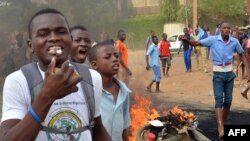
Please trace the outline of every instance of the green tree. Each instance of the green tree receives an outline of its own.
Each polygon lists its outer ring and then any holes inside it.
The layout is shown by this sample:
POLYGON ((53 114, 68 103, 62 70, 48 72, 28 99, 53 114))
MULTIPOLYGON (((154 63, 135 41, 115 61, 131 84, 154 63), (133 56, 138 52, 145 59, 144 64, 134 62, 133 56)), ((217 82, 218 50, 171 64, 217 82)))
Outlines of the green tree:
POLYGON ((246 13, 246 0, 201 0, 203 1, 198 1, 198 17, 199 17, 201 21, 207 22, 211 21, 215 23, 221 22, 221 21, 225 20, 230 21, 236 24, 238 24, 242 23, 243 20, 246 13))
POLYGON ((177 0, 163 0, 161 8, 160 16, 165 20, 167 21, 165 22, 177 22, 178 20, 178 12, 181 7, 179 1, 177 0))

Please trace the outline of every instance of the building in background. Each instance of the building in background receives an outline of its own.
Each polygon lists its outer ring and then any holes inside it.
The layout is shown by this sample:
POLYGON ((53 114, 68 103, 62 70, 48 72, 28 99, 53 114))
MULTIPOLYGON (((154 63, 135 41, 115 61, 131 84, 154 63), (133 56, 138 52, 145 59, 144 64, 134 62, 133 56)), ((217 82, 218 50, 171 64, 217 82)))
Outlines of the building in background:
POLYGON ((133 13, 134 17, 136 15, 155 15, 159 13, 160 11, 160 7, 163 0, 130 0, 133 8, 133 13))

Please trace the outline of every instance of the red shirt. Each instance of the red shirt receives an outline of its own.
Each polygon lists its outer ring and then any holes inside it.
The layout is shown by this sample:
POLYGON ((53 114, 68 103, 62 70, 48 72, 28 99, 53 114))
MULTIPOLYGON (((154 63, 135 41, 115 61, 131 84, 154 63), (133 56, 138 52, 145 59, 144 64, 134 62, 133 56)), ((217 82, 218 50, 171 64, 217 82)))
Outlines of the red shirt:
POLYGON ((170 57, 170 49, 169 49, 171 46, 169 42, 170 41, 166 41, 162 40, 160 43, 160 46, 159 44, 161 58, 165 58, 170 57))

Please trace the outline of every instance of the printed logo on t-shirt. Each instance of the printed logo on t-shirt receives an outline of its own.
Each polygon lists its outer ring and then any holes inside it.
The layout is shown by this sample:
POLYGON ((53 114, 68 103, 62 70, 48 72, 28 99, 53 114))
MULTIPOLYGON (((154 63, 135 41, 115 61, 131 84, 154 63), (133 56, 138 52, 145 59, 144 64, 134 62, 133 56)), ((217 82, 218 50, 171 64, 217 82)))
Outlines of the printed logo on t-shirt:
MULTIPOLYGON (((58 109, 49 115, 49 118, 50 120, 47 126, 50 128, 55 128, 59 130, 66 131, 72 131, 80 127, 80 126, 84 126, 79 118, 78 112, 71 108, 67 108, 69 107, 65 108, 62 108, 58 109)), ((48 133, 47 131, 47 137, 49 141, 67 141, 65 140, 72 141, 79 141, 81 134, 82 133, 68 134, 62 134, 48 133)))

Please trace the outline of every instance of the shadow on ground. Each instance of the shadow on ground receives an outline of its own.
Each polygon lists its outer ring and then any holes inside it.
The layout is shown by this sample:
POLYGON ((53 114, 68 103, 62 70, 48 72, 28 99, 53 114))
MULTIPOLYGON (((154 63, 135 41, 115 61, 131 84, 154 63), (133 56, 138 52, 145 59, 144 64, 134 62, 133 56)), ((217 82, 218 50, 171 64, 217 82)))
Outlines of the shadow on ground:
MULTIPOLYGON (((217 138, 217 132, 216 123, 215 114, 213 110, 192 109, 191 109, 189 109, 189 110, 194 112, 198 117, 199 125, 198 123, 198 128, 201 129, 203 134, 207 137, 213 141, 219 141, 221 140, 217 138)), ((248 111, 235 110, 232 110, 225 124, 236 124, 241 125, 248 124, 249 126, 250 122, 249 120, 250 114, 248 111)))

